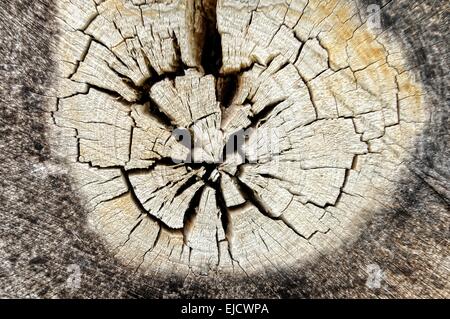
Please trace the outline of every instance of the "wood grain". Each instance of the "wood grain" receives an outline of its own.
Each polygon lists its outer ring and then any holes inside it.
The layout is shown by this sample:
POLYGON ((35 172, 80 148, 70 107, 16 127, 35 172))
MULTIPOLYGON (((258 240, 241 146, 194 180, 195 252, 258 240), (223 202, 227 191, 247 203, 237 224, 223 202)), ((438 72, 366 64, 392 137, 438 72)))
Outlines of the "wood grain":
POLYGON ((144 4, 125 1, 53 1, 7 1, 1 3, 1 156, 2 160, 0 252, 2 297, 375 297, 448 297, 448 216, 449 212, 447 66, 448 3, 442 2, 393 1, 382 4, 382 29, 369 31, 363 22, 367 3, 348 1, 279 1, 252 6, 236 1, 218 1, 217 8, 209 2, 167 2, 144 4), (218 163, 222 150, 233 131, 250 128, 278 128, 278 149, 266 148, 271 142, 250 134, 247 145, 256 161, 242 164, 242 158, 228 157, 226 163, 218 163), (222 133, 208 137, 194 153, 194 164, 171 164, 167 157, 184 158, 190 152, 171 135, 173 128, 182 126, 201 139, 211 127, 222 133), (207 43, 216 22, 220 41, 219 51, 207 43), (80 286, 71 284, 75 269, 80 272, 80 286), (373 285, 373 268, 381 279, 373 285))

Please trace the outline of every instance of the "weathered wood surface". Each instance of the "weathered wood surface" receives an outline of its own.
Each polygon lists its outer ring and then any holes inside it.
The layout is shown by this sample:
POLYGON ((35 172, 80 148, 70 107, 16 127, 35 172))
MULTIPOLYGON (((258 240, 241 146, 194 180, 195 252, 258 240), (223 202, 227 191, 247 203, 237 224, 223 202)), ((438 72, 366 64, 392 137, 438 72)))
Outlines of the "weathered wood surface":
POLYGON ((0 259, 0 297, 423 297, 449 297, 449 246, 448 61, 448 3, 444 1, 382 1, 381 29, 369 29, 364 14, 369 3, 357 1, 216 1, 168 1, 42 1, 7 1, 0 5, 1 44, 0 95, 1 100, 0 259), (271 148, 271 139, 251 134, 247 141, 253 161, 243 164, 236 154, 219 163, 223 148, 234 131, 251 127, 263 130, 276 128, 277 148, 271 148), (202 146, 192 152, 195 164, 172 163, 168 158, 182 160, 191 153, 170 134, 175 127, 185 127, 202 146))

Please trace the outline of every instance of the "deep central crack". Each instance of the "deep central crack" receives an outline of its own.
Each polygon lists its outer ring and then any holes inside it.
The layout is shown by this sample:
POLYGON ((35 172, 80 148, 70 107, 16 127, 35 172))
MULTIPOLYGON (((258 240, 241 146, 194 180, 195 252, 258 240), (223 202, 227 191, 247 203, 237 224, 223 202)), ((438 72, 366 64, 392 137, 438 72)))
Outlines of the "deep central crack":
MULTIPOLYGON (((170 112, 170 105, 161 105, 158 99, 159 95, 152 96, 152 88, 156 88, 153 92, 160 88, 159 84, 163 83, 164 89, 169 86, 178 90, 176 82, 182 82, 187 73, 192 75, 197 80, 202 81, 201 74, 189 67, 184 63, 176 63, 177 67, 169 73, 152 76, 142 85, 133 87, 139 97, 138 103, 145 106, 151 117, 171 132, 176 141, 188 149, 186 158, 174 156, 157 159, 150 168, 152 172, 159 165, 166 167, 179 167, 180 163, 185 166, 186 172, 195 172, 194 176, 188 173, 190 177, 181 184, 174 194, 174 198, 181 197, 185 191, 195 187, 196 191, 190 194, 191 199, 184 215, 183 224, 187 226, 194 217, 205 187, 210 187, 216 191, 216 202, 222 213, 221 221, 225 230, 228 228, 227 207, 221 191, 221 165, 230 157, 241 151, 242 145, 237 145, 238 140, 235 135, 228 136, 228 142, 221 127, 221 112, 230 105, 237 88, 238 73, 223 75, 221 71, 222 61, 221 37, 217 28, 216 12, 217 0, 205 1, 197 8, 204 24, 202 28, 204 32, 196 33, 195 43, 202 48, 200 53, 202 74, 214 76, 214 85, 204 86, 205 90, 214 86, 214 95, 218 102, 217 109, 211 109, 211 114, 200 113, 196 118, 191 111, 194 107, 188 103, 186 106, 191 118, 190 123, 177 118, 175 114, 170 112), (205 185, 199 188, 195 186, 198 181, 202 181, 205 185)), ((193 87, 191 92, 177 92, 177 98, 182 99, 186 95, 196 100, 203 92, 196 92, 193 87)), ((135 171, 122 170, 127 176, 127 180, 132 181, 135 171)), ((179 45, 176 44, 177 60, 182 61, 179 45)), ((168 186, 178 183, 174 181, 164 185, 168 186)), ((188 235, 185 229, 184 233, 185 242, 188 235)), ((144 206, 150 199, 145 202, 139 199, 144 206)), ((165 226, 174 227, 164 221, 165 226)), ((154 69, 150 66, 152 73, 156 73, 154 69)), ((134 187, 131 181, 130 187, 134 187)))

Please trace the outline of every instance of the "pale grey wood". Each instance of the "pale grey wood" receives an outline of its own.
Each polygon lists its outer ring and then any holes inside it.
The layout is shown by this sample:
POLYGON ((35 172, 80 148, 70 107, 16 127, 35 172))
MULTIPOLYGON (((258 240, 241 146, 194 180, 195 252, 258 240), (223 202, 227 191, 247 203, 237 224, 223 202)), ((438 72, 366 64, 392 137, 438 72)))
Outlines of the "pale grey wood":
POLYGON ((237 1, 226 1, 194 7, 192 2, 143 3, 78 1, 49 2, 2 2, 2 48, 1 89, 2 133, 1 238, 2 297, 200 296, 425 297, 448 296, 448 129, 446 97, 448 78, 445 5, 402 1, 383 3, 383 28, 373 30, 364 25, 366 4, 358 1, 262 1, 246 7, 237 1), (257 163, 217 163, 228 136, 238 128, 276 128, 275 134, 281 141, 277 150, 267 148, 271 140, 251 135, 246 150, 257 163), (170 134, 177 125, 196 132, 203 143, 194 159, 207 153, 207 172, 182 164, 184 173, 160 174, 143 182, 136 177, 155 174, 161 167, 173 168, 166 157, 184 158, 188 152, 170 134), (205 31, 215 20, 217 16, 217 31, 221 39, 222 63, 216 74, 210 74, 203 58, 211 48, 203 45, 205 31), (214 81, 235 71, 237 89, 228 108, 222 104, 214 81), (384 272, 380 288, 370 288, 368 266, 375 264, 384 272), (68 285, 74 264, 82 273, 81 287, 68 285), (220 132, 203 140, 203 133, 211 129, 220 132), (147 95, 162 84, 158 96, 147 95), (178 187, 167 186, 168 178, 178 187))

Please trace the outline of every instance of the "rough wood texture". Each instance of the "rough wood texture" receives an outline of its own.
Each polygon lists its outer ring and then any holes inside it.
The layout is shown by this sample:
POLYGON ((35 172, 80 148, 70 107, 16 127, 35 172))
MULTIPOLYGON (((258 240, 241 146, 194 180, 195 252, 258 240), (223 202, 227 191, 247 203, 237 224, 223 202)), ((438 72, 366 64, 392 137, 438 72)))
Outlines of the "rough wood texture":
POLYGON ((342 0, 214 1, 169 1, 87 0, 22 2, 9 0, 0 4, 1 45, 1 178, 0 297, 424 297, 449 297, 449 207, 450 203, 448 138, 448 4, 444 1, 381 1, 381 28, 371 26, 365 1, 342 0), (251 129, 242 151, 225 152, 231 137, 239 130, 251 129), (173 133, 179 127, 193 139, 180 141, 173 133))

